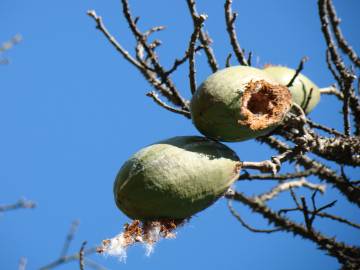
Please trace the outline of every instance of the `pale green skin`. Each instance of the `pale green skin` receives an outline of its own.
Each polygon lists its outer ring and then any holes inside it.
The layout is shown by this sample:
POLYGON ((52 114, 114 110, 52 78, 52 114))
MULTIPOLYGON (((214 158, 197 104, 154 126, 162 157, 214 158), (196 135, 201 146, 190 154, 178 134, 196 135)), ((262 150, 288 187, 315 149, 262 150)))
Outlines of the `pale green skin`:
POLYGON ((275 85, 279 85, 272 77, 260 69, 244 66, 234 66, 218 71, 207 78, 199 87, 192 98, 190 106, 192 120, 197 129, 205 136, 216 140, 232 142, 233 141, 241 141, 265 135, 274 129, 280 122, 265 129, 255 131, 244 125, 239 124, 238 121, 243 119, 241 113, 241 98, 246 85, 251 81, 255 81, 264 80, 275 85))
MULTIPOLYGON (((305 113, 310 113, 319 102, 320 100, 320 91, 317 85, 316 85, 309 79, 305 76, 300 73, 296 78, 292 85, 289 89, 292 95, 292 101, 304 109, 311 90, 312 89, 311 97, 308 105, 305 110, 305 113)), ((296 70, 281 66, 269 66, 263 70, 270 75, 280 84, 285 86, 288 84, 295 74, 296 70)))
POLYGON ((177 137, 162 141, 144 148, 132 156, 121 168, 114 183, 114 193, 115 201, 119 209, 132 219, 147 220, 157 220, 166 218, 175 219, 185 219, 208 207, 224 194, 229 187, 238 177, 239 158, 231 149, 220 143, 201 137, 191 136, 177 137))

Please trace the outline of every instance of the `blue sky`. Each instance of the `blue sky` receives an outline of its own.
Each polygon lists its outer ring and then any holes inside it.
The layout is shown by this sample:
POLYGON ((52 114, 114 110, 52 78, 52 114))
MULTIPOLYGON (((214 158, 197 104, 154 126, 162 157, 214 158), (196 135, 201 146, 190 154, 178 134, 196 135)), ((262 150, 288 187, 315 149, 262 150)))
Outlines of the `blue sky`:
MULTIPOLYGON (((19 32, 24 40, 5 55, 12 63, 0 67, 1 88, 0 93, 0 184, 0 204, 14 202, 22 196, 38 202, 37 209, 13 211, 0 215, 0 269, 15 269, 21 256, 28 258, 28 269, 36 269, 54 260, 59 256, 68 229, 74 218, 81 221, 70 252, 76 252, 85 239, 91 247, 103 239, 117 234, 128 220, 115 206, 112 194, 113 180, 122 163, 132 154, 141 148, 156 141, 174 136, 199 134, 187 119, 167 112, 155 105, 145 94, 152 89, 135 69, 130 66, 109 44, 95 27, 94 23, 86 14, 87 9, 94 9, 102 16, 108 28, 129 51, 133 52, 134 42, 121 12, 120 1, 87 1, 1 0, 0 5, 0 41, 6 41, 19 32)), ((221 200, 192 219, 190 223, 179 231, 177 240, 161 241, 150 258, 145 257, 143 247, 134 247, 129 250, 127 264, 119 263, 116 259, 93 255, 94 259, 111 269, 174 269, 194 268, 289 269, 337 269, 337 262, 317 249, 312 243, 284 233, 265 235, 249 233, 243 229, 227 210, 225 200, 221 200)), ((237 30, 242 47, 254 53, 254 65, 259 67, 267 63, 286 65, 295 68, 302 56, 309 56, 304 73, 320 86, 328 86, 334 82, 325 64, 325 46, 320 29, 316 1, 255 0, 251 1, 234 1, 234 9, 238 11, 237 30)), ((192 25, 185 1, 143 1, 130 1, 134 15, 140 15, 139 26, 144 30, 155 25, 166 25, 167 29, 155 36, 164 42, 159 51, 161 61, 169 68, 175 57, 181 57, 187 47, 192 25)), ((198 0, 198 10, 209 15, 206 26, 214 41, 214 50, 222 67, 230 50, 227 36, 224 30, 223 1, 210 1, 198 0)), ((335 3, 342 21, 343 32, 355 49, 360 52, 359 10, 360 2, 355 0, 339 1, 335 3)), ((315 120, 341 130, 340 105, 331 97, 324 97, 311 116, 315 120)), ((263 145, 251 142, 229 144, 243 160, 261 160, 269 157, 273 152, 263 145)), ((355 244, 360 244, 360 236, 355 230, 328 222, 319 221, 315 225, 327 233, 355 244)), ((268 224, 244 206, 235 204, 243 217, 254 226, 264 227, 268 224)), ((252 195, 270 188, 272 183, 240 183, 237 188, 252 195)), ((184 66, 173 79, 184 95, 189 98, 187 71, 184 66)), ((334 210, 360 223, 356 209, 340 200, 334 210)), ((197 74, 199 83, 211 74, 202 54, 198 58, 197 74)), ((340 197, 331 187, 321 199, 324 203, 340 197)), ((272 202, 274 206, 288 206, 292 203, 286 195, 272 202)), ((59 269, 76 269, 77 263, 60 266, 59 269)), ((351 176, 360 176, 355 170, 349 170, 351 176)))

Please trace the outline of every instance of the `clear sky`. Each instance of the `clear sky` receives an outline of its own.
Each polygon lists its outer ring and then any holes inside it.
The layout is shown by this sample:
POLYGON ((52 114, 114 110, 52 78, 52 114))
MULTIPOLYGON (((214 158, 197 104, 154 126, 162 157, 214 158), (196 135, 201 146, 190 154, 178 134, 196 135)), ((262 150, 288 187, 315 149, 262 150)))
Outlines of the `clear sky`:
MULTIPOLYGON (((199 134, 188 119, 172 114, 155 105, 145 94, 152 89, 135 69, 128 64, 107 42, 86 13, 87 9, 95 9, 111 31, 129 51, 133 52, 134 42, 121 12, 120 1, 20 0, 0 0, 0 41, 6 41, 19 32, 23 37, 23 41, 4 55, 11 61, 9 65, 0 66, 0 188, 0 204, 14 202, 23 196, 38 203, 37 209, 12 211, 0 215, 0 269, 16 269, 20 256, 28 258, 28 269, 36 269, 54 260, 59 256, 68 228, 73 220, 80 219, 80 227, 70 251, 77 252, 83 240, 87 240, 90 247, 119 232, 128 220, 115 206, 112 193, 113 180, 122 163, 132 154, 141 148, 156 141, 174 136, 199 134)), ((145 257, 143 247, 130 248, 126 264, 97 255, 91 257, 111 269, 269 269, 337 269, 336 260, 317 250, 314 244, 285 233, 266 235, 249 233, 232 217, 226 207, 226 203, 224 199, 194 217, 189 224, 180 230, 176 240, 160 241, 151 257, 145 257)), ((238 11, 237 30, 242 47, 254 53, 254 64, 259 67, 267 63, 286 65, 295 68, 302 56, 309 56, 304 73, 320 86, 328 86, 334 82, 325 64, 325 46, 320 28, 316 1, 262 0, 235 0, 234 9, 238 11)), ((192 31, 192 26, 185 1, 180 0, 172 1, 161 0, 147 1, 131 0, 132 14, 141 16, 139 26, 143 29, 156 25, 167 25, 167 30, 155 36, 164 42, 158 52, 165 66, 170 66, 175 58, 183 55, 192 31)), ((214 41, 214 49, 219 62, 223 67, 230 49, 224 23, 223 1, 210 1, 198 0, 198 10, 209 15, 206 26, 214 41)), ((355 49, 360 53, 360 0, 341 1, 334 2, 342 19, 343 32, 355 49)), ((324 97, 311 116, 318 121, 341 130, 340 107, 332 97, 324 97)), ((251 142, 229 144, 243 160, 257 161, 267 158, 273 153, 267 147, 251 142)), ((353 229, 320 221, 315 225, 330 235, 360 245, 360 235, 353 229)), ((273 185, 253 182, 239 184, 238 188, 250 195, 266 190, 273 185)), ((254 226, 266 227, 267 223, 243 206, 236 204, 243 217, 254 226)), ((339 200, 335 210, 360 223, 360 215, 353 207, 339 200)), ((189 96, 186 68, 180 70, 174 80, 185 96, 189 96)), ((204 55, 199 55, 198 82, 204 79, 211 73, 204 60, 204 55)), ((330 187, 321 202, 328 202, 340 196, 330 187)), ((289 198, 285 196, 274 201, 272 205, 292 206, 289 198)), ((77 263, 71 263, 58 269, 77 269, 77 263)), ((351 176, 360 174, 353 170, 351 176)))

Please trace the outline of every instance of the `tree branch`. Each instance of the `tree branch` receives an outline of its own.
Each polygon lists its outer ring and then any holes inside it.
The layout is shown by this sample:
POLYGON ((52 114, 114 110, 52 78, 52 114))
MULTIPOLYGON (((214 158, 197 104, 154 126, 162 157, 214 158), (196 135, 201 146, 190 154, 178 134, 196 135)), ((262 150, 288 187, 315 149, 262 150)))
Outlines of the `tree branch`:
POLYGON ((189 119, 191 118, 191 115, 189 111, 175 108, 169 105, 168 105, 160 99, 156 93, 157 92, 152 91, 146 94, 147 96, 152 98, 155 102, 155 103, 169 111, 172 112, 183 115, 184 116, 189 119))
POLYGON ((304 187, 308 188, 312 190, 317 190, 324 194, 325 190, 325 185, 321 185, 315 184, 309 182, 305 179, 302 179, 298 180, 289 182, 281 183, 273 188, 269 191, 255 197, 258 199, 264 202, 265 202, 274 198, 280 194, 282 192, 290 190, 290 189, 304 187))
POLYGON ((190 89, 192 94, 194 94, 197 88, 196 79, 196 75, 195 77, 196 72, 195 65, 195 51, 196 41, 201 31, 202 25, 205 20, 206 20, 207 16, 205 15, 201 15, 199 16, 194 18, 194 30, 191 36, 188 49, 189 61, 189 75, 190 89))
POLYGON ((290 232, 294 234, 310 240, 317 244, 320 249, 325 250, 331 255, 338 259, 341 264, 352 266, 354 270, 360 263, 360 249, 356 247, 339 242, 336 241, 332 238, 327 237, 319 232, 313 229, 310 231, 305 227, 287 219, 274 212, 266 206, 263 202, 258 199, 250 198, 239 192, 236 192, 231 195, 227 195, 227 198, 238 201, 248 206, 255 212, 260 214, 271 223, 276 226, 280 227, 285 231, 290 232))
POLYGON ((329 13, 330 22, 332 26, 334 33, 336 39, 338 43, 340 48, 350 59, 357 67, 360 67, 360 59, 359 57, 354 50, 347 42, 344 36, 343 35, 339 25, 341 21, 337 16, 335 8, 333 4, 332 0, 328 0, 327 3, 327 9, 329 13))
POLYGON ((257 233, 265 233, 270 234, 268 233, 278 232, 282 230, 282 228, 268 229, 258 229, 254 228, 246 223, 241 217, 237 211, 233 208, 231 200, 230 201, 229 199, 227 204, 229 209, 231 213, 240 223, 243 227, 252 232, 257 233))
POLYGON ((227 29, 228 35, 229 33, 230 42, 232 46, 234 53, 238 61, 241 65, 249 65, 244 53, 240 46, 236 33, 235 26, 234 28, 234 23, 236 19, 238 14, 232 12, 232 0, 226 0, 225 3, 224 7, 225 11, 225 17, 227 29))
POLYGON ((0 212, 2 212, 19 209, 32 209, 36 207, 36 203, 32 201, 24 199, 21 199, 16 202, 17 203, 6 205, 0 205, 0 212))
MULTIPOLYGON (((219 68, 213 51, 210 45, 211 44, 211 40, 209 36, 205 34, 203 30, 200 30, 199 37, 201 43, 203 47, 208 60, 208 63, 212 71, 212 72, 216 72, 219 68)), ((187 3, 193 22, 195 28, 196 21, 196 18, 199 16, 196 10, 196 5, 195 0, 187 0, 187 3)))

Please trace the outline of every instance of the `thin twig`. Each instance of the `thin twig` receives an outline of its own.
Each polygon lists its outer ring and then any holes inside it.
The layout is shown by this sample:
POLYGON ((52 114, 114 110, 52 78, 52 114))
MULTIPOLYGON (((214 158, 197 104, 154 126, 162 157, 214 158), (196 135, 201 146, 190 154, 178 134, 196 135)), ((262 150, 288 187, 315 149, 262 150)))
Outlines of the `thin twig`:
POLYGON ((312 232, 313 230, 311 221, 309 216, 309 212, 307 206, 305 197, 302 196, 300 199, 301 199, 302 205, 302 211, 304 216, 306 228, 307 228, 308 232, 312 232))
MULTIPOLYGON (((306 169, 315 169, 319 170, 315 173, 319 178, 324 180, 335 187, 351 202, 356 204, 360 206, 360 189, 354 187, 349 185, 347 181, 343 177, 338 175, 335 171, 325 165, 314 160, 305 155, 303 155, 298 158, 297 162, 301 165, 306 169)), ((279 140, 272 136, 267 136, 265 137, 257 138, 258 141, 263 142, 267 144, 272 148, 280 152, 284 152, 291 149, 287 144, 279 140)))
MULTIPOLYGON (((216 72, 219 68, 213 51, 210 45, 211 44, 211 40, 208 34, 205 34, 203 30, 201 30, 199 34, 199 38, 201 43, 203 46, 205 53, 207 57, 208 63, 212 71, 212 72, 216 72)), ((200 15, 197 13, 195 0, 187 0, 187 4, 193 21, 194 27, 196 22, 196 18, 200 15)))
POLYGON ((304 65, 305 62, 308 61, 308 57, 303 57, 300 62, 296 70, 294 75, 289 82, 288 81, 287 87, 291 87, 293 84, 295 80, 303 69, 304 65))
POLYGON ((247 60, 248 66, 251 66, 252 64, 252 57, 253 55, 251 51, 248 53, 248 57, 247 60))
POLYGON ((230 61, 232 56, 232 55, 230 52, 226 58, 225 65, 225 67, 230 67, 231 65, 230 61))
MULTIPOLYGON (((74 261, 75 261, 79 260, 80 256, 79 257, 79 252, 73 253, 75 254, 64 256, 66 257, 61 257, 54 261, 40 268, 39 270, 49 270, 54 268, 60 265, 74 261)), ((84 256, 85 256, 96 253, 97 247, 94 247, 84 250, 84 256)), ((102 267, 97 269, 107 269, 101 266, 99 267, 102 267)), ((85 259, 85 265, 86 263, 86 257, 85 259)), ((92 267, 95 269, 97 268, 92 267)))
POLYGON ((24 199, 21 199, 16 202, 17 203, 6 205, 0 205, 0 212, 2 212, 19 209, 32 209, 36 207, 36 203, 32 201, 24 199))
POLYGON ((190 119, 191 117, 191 115, 189 111, 184 110, 173 107, 167 104, 161 100, 158 96, 156 92, 152 91, 146 94, 147 96, 152 98, 156 103, 167 110, 175 113, 180 114, 190 119))
POLYGON ((87 241, 84 241, 81 246, 79 253, 79 266, 80 270, 84 270, 85 269, 84 254, 84 250, 87 243, 87 241))
POLYGON ((336 87, 332 86, 328 87, 325 87, 320 89, 320 93, 323 95, 332 95, 336 96, 339 100, 343 100, 343 95, 336 87))
POLYGON ((294 181, 289 182, 281 183, 276 186, 269 191, 255 197, 261 201, 265 202, 274 198, 277 196, 282 192, 292 189, 297 188, 304 187, 308 188, 312 190, 317 190, 323 193, 325 192, 325 185, 320 185, 309 182, 306 179, 302 178, 302 179, 294 181))
MULTIPOLYGON (((324 212, 312 211, 308 210, 308 211, 310 214, 318 216, 318 217, 330 219, 348 225, 357 229, 360 229, 360 224, 355 223, 344 218, 331 214, 324 212)), ((292 208, 288 208, 280 209, 278 212, 279 214, 296 211, 302 211, 302 207, 300 206, 301 207, 292 208)), ((334 203, 333 201, 332 204, 334 203)))
POLYGON ((282 228, 268 229, 260 229, 254 228, 246 223, 241 217, 237 211, 236 211, 232 205, 231 199, 230 201, 229 199, 227 204, 230 211, 233 216, 239 221, 241 225, 247 229, 252 232, 259 233, 270 233, 277 232, 282 230, 282 228))
POLYGON ((149 57, 150 61, 151 62, 156 73, 161 79, 162 82, 166 84, 167 88, 171 91, 171 97, 168 97, 171 102, 175 105, 180 106, 183 108, 187 108, 188 104, 181 95, 170 78, 167 74, 165 70, 160 63, 157 54, 149 46, 146 42, 146 36, 140 32, 131 14, 129 4, 127 0, 121 0, 123 11, 124 16, 128 24, 130 29, 138 42, 140 42, 149 57))
POLYGON ((199 35, 203 22, 207 19, 206 15, 201 15, 195 18, 194 26, 194 30, 191 36, 188 49, 189 61, 189 75, 190 89, 192 94, 194 94, 197 88, 196 79, 195 58, 195 51, 196 41, 199 35))
POLYGON ((76 221, 73 221, 70 227, 69 231, 67 235, 64 243, 63 248, 60 254, 60 257, 65 257, 68 251, 72 241, 74 238, 76 232, 80 223, 79 220, 74 220, 76 221))
POLYGON ((271 174, 250 174, 246 172, 240 175, 241 176, 237 179, 240 180, 257 180, 255 179, 262 180, 273 180, 280 181, 294 179, 305 177, 315 174, 318 171, 314 169, 310 169, 304 171, 291 173, 283 174, 275 174, 277 175, 271 174))
POLYGON ((293 200, 297 207, 300 207, 300 204, 297 197, 295 192, 292 187, 289 188, 290 194, 293 200))
POLYGON ((255 212, 259 213, 271 223, 276 226, 280 227, 285 231, 293 233, 294 235, 298 235, 310 240, 317 244, 320 249, 325 250, 331 255, 338 259, 339 262, 344 264, 347 263, 351 263, 355 265, 359 262, 360 254, 360 248, 345 244, 341 242, 336 241, 332 238, 326 236, 319 232, 314 230, 310 231, 305 227, 278 214, 273 211, 262 202, 253 198, 248 197, 242 193, 238 192, 233 192, 233 194, 228 194, 226 197, 240 202, 248 206, 255 212))
MULTIPOLYGON (((349 109, 350 97, 353 92, 352 85, 355 78, 354 74, 346 68, 345 64, 339 53, 335 44, 329 28, 329 19, 332 20, 333 19, 331 15, 329 15, 328 4, 329 0, 319 0, 318 5, 319 15, 322 26, 322 30, 328 49, 330 57, 340 75, 341 79, 337 78, 338 82, 344 96, 343 107, 343 115, 344 131, 345 135, 350 135, 349 109)), ((360 114, 360 112, 352 110, 354 114, 360 114)), ((360 116, 360 115, 354 116, 357 120, 360 116)))
POLYGON ((327 7, 329 14, 330 22, 332 26, 334 33, 336 39, 340 48, 351 60, 357 67, 360 67, 360 58, 356 53, 353 48, 349 45, 344 37, 340 28, 339 25, 341 21, 337 16, 335 8, 333 4, 332 0, 328 0, 327 3, 327 7))
POLYGON ((309 117, 307 117, 307 121, 308 125, 312 128, 314 128, 325 131, 326 132, 333 135, 342 137, 346 137, 347 136, 334 129, 317 123, 309 119, 309 117))
POLYGON ((332 74, 334 78, 337 82, 339 86, 343 83, 342 82, 340 76, 333 65, 331 57, 331 53, 328 47, 326 50, 326 61, 328 68, 332 74))
POLYGON ((309 105, 312 97, 314 88, 310 88, 309 94, 306 99, 307 100, 303 100, 305 101, 304 106, 300 106, 303 108, 303 111, 307 111, 309 105))
POLYGON ((123 57, 132 64, 139 69, 142 69, 142 65, 133 58, 129 53, 129 52, 124 49, 121 45, 110 33, 105 26, 103 22, 102 17, 97 15, 95 11, 96 10, 89 10, 87 13, 90 17, 94 19, 97 25, 96 28, 100 30, 106 37, 108 40, 123 57))
MULTIPOLYGON (((179 59, 175 59, 175 60, 172 66, 169 70, 166 71, 166 74, 169 75, 177 70, 178 67, 184 63, 189 59, 189 53, 186 51, 184 56, 183 57, 179 59)), ((204 46, 200 45, 196 47, 194 51, 195 53, 203 49, 203 47, 204 46)))
POLYGON ((232 9, 231 4, 232 6, 232 0, 226 0, 225 3, 224 7, 225 13, 225 17, 227 29, 228 35, 229 33, 230 42, 232 46, 234 53, 238 61, 241 65, 249 65, 244 53, 240 46, 236 33, 235 26, 234 28, 234 23, 236 19, 238 14, 233 12, 232 9))

